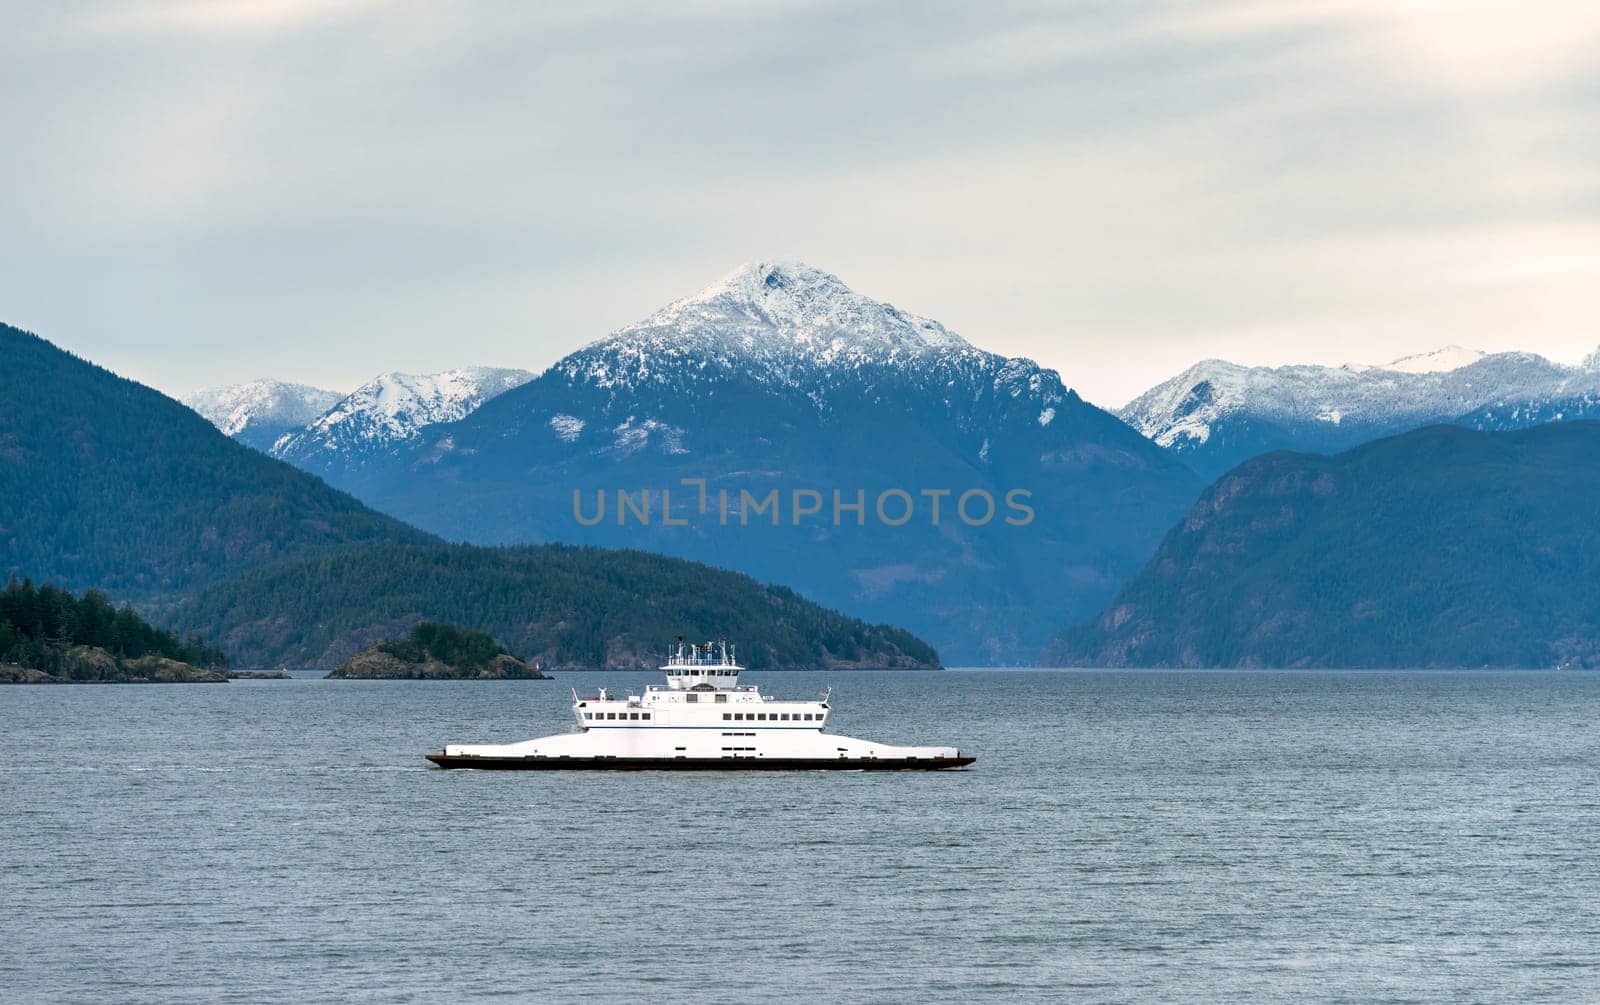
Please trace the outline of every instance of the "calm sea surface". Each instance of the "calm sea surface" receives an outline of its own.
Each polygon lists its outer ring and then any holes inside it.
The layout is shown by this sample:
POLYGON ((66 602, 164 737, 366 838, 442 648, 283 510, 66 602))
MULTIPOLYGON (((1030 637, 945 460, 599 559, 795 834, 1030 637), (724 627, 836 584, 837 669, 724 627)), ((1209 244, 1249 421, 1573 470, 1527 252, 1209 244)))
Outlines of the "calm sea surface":
POLYGON ((950 773, 642 774, 440 772, 420 757, 443 742, 513 740, 568 728, 568 687, 642 685, 654 674, 567 675, 548 683, 278 681, 204 685, 0 688, 0 997, 8 1001, 572 1000, 1009 1000, 1600 1001, 1600 674, 968 672, 750 675, 771 692, 804 697, 833 685, 837 733, 977 749, 974 769, 950 773))

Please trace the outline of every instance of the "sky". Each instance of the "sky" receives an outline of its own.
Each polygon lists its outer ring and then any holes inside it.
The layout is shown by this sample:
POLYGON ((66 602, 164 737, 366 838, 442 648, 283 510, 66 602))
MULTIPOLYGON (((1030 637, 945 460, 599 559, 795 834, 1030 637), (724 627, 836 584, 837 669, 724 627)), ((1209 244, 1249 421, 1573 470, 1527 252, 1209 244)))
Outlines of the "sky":
POLYGON ((150 0, 134 4, 11 0, 0 50, 0 319, 174 395, 265 375, 346 390, 382 371, 430 372, 472 363, 537 369, 754 259, 796 259, 837 274, 858 291, 942 322, 980 347, 1050 365, 1088 400, 1113 407, 1204 357, 1254 364, 1380 362, 1453 343, 1489 351, 1520 349, 1573 363, 1600 344, 1600 3, 1448 0, 1242 0, 1214 3, 727 2, 538 4, 277 0, 150 0))

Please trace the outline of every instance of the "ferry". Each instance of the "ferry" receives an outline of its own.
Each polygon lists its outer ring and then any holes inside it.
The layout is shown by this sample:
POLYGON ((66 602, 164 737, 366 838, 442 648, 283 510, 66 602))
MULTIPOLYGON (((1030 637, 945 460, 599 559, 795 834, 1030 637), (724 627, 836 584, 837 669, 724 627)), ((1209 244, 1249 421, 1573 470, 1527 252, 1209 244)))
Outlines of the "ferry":
POLYGON ((449 744, 426 759, 443 768, 542 770, 800 770, 813 769, 888 770, 965 768, 977 759, 953 747, 896 746, 826 733, 831 689, 813 701, 780 700, 761 693, 758 687, 738 683, 743 669, 727 642, 686 645, 680 636, 662 668, 666 684, 647 686, 642 694, 611 695, 604 689, 581 699, 573 690, 575 731, 500 745, 449 744))

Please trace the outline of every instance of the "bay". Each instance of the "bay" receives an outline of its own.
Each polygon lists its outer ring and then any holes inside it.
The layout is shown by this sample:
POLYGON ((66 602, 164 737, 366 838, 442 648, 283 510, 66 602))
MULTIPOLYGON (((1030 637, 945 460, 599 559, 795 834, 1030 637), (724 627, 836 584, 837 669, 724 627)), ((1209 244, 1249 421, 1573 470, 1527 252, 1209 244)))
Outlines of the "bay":
POLYGON ((0 897, 6 908, 0 979, 7 1001, 599 1000, 1029 1000, 1578 1001, 1600 998, 1600 675, 1578 673, 974 672, 750 674, 768 692, 804 698, 833 687, 834 731, 896 743, 954 744, 980 754, 972 770, 934 773, 490 773, 437 771, 420 757, 445 742, 506 741, 568 729, 568 689, 640 687, 655 674, 569 674, 550 682, 243 681, 217 685, 0 688, 0 897))

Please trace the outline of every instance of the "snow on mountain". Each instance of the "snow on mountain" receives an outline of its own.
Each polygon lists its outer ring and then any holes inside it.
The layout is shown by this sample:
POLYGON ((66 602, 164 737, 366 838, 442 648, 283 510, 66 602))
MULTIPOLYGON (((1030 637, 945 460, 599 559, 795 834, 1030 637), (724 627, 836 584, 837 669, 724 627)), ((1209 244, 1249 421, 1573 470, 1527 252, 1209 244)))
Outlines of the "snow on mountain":
POLYGON ((1600 388, 1600 371, 1560 365, 1530 353, 1498 353, 1463 362, 1470 352, 1455 347, 1404 359, 1389 367, 1323 366, 1246 367, 1220 360, 1207 360, 1154 387, 1117 412, 1125 421, 1164 448, 1180 454, 1201 473, 1212 477, 1247 457, 1272 449, 1335 450, 1432 422, 1451 422, 1494 403, 1536 403, 1600 388))
MULTIPOLYGON (((863 389, 919 387, 954 409, 953 394, 965 397, 967 406, 983 395, 1029 399, 1037 416, 1061 404, 1070 394, 1056 373, 1025 359, 1011 359, 978 349, 940 324, 855 292, 834 275, 798 262, 748 262, 696 294, 674 302, 561 360, 553 369, 570 383, 607 391, 613 400, 626 400, 652 389, 666 393, 722 382, 753 382, 777 393, 798 392, 819 413, 830 413, 843 399, 858 400, 863 389)), ((552 426, 564 439, 576 438, 571 425, 552 426)))
POLYGON ((434 374, 418 375, 386 372, 344 397, 297 431, 285 435, 272 446, 270 453, 299 466, 315 468, 342 454, 343 464, 419 436, 424 427, 462 419, 485 401, 533 379, 534 374, 524 370, 481 367, 466 367, 434 374))
POLYGON ((342 393, 270 379, 259 379, 245 383, 204 389, 183 398, 183 403, 217 426, 223 433, 264 451, 277 439, 287 432, 305 426, 341 399, 342 393))
POLYGON ((1052 369, 981 350, 934 321, 855 292, 829 273, 796 262, 754 262, 569 355, 529 384, 501 395, 466 418, 356 472, 324 475, 374 506, 449 539, 502 545, 544 541, 661 551, 743 571, 870 620, 905 626, 936 643, 945 659, 974 664, 1030 660, 1056 624, 1092 613, 1145 558, 1201 487, 1193 473, 1115 418, 1072 393, 1052 369), (833 503, 859 493, 865 507, 858 522, 846 510, 814 519, 791 512, 807 492, 833 503), (769 495, 782 501, 782 518, 712 517, 722 494, 733 508, 769 495), (879 495, 892 489, 914 500, 915 514, 899 523, 878 520, 879 495), (657 516, 643 523, 618 517, 622 490, 657 516), (1007 522, 1008 498, 1031 498, 1038 507, 1023 524, 1007 522), (576 518, 574 498, 589 512, 602 495, 612 506, 597 524, 576 518), (984 496, 997 504, 993 520, 981 517, 984 496), (706 486, 699 504, 685 479, 706 486))
POLYGON ((562 361, 570 376, 585 376, 598 386, 631 386, 651 381, 654 372, 667 373, 675 360, 690 359, 720 367, 734 360, 747 367, 754 363, 757 377, 796 384, 795 365, 829 369, 850 369, 873 365, 898 365, 941 354, 986 355, 935 321, 913 315, 855 292, 833 275, 797 262, 749 262, 692 296, 674 302, 562 361))
POLYGON ((1451 345, 1432 352, 1410 355, 1397 359, 1387 365, 1386 369, 1412 373, 1448 372, 1471 364, 1485 357, 1486 353, 1476 350, 1469 350, 1457 345, 1451 345))

